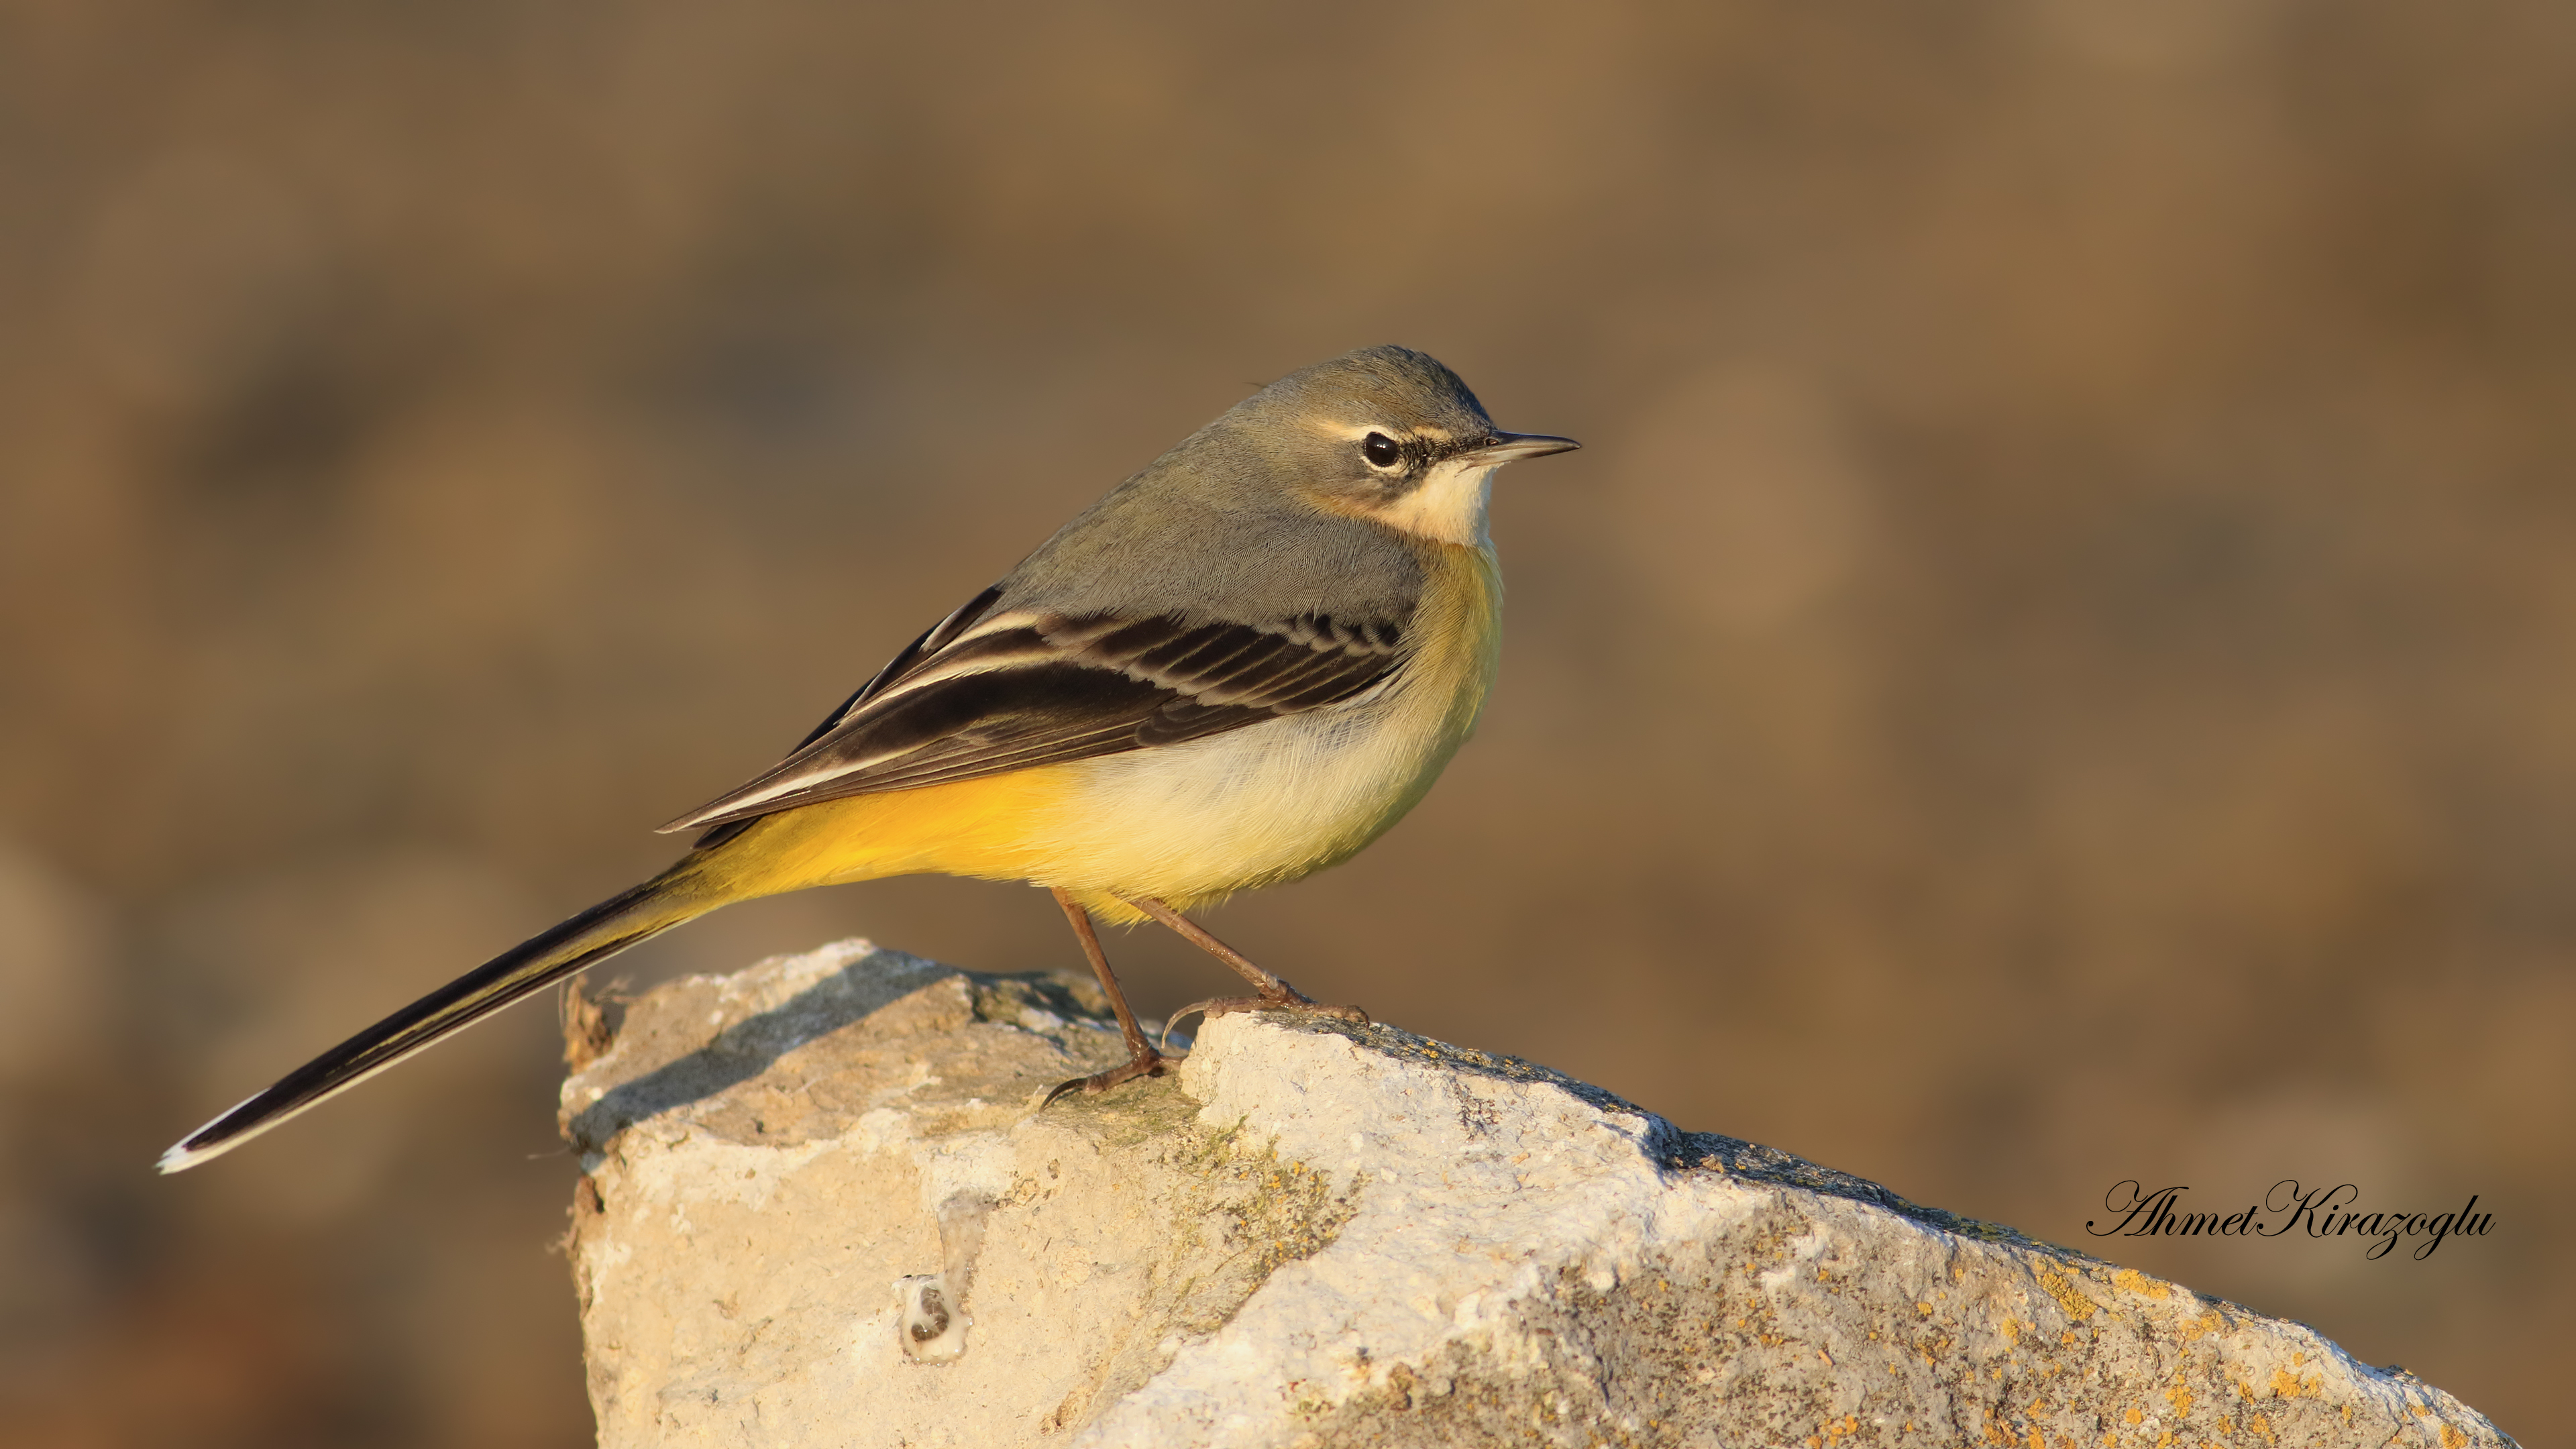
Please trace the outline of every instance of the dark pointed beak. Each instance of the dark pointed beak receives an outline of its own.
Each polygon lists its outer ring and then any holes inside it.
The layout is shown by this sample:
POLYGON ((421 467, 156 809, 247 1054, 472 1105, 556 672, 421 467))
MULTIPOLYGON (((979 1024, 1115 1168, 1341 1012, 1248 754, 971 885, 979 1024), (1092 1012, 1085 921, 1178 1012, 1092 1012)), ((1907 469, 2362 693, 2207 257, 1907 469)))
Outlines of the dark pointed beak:
POLYGON ((1571 438, 1549 435, 1497 433, 1482 445, 1460 455, 1471 462, 1498 465, 1521 459, 1543 456, 1578 449, 1581 445, 1571 438))

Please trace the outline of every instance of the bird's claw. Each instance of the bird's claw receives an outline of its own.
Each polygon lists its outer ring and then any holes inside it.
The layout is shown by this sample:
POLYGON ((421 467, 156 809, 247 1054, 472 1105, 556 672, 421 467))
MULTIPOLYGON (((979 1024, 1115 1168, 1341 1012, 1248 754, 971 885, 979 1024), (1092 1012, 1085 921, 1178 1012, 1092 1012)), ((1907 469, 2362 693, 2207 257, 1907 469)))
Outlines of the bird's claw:
POLYGON ((1098 1094, 1137 1077, 1161 1075, 1175 1063, 1173 1059, 1147 1046, 1142 1053, 1117 1067, 1089 1076, 1067 1080, 1053 1087, 1040 1104, 1040 1111, 1067 1094, 1078 1090, 1086 1094, 1098 1094))
POLYGON ((1319 1003, 1296 992, 1276 999, 1263 996, 1218 998, 1195 1002, 1172 1013, 1165 1023, 1161 1041, 1168 1048, 1173 1026, 1186 1017, 1194 1014, 1209 1018, 1240 1011, 1278 1011, 1328 1017, 1361 1025, 1371 1024, 1372 1018, 1358 1006, 1319 1003))

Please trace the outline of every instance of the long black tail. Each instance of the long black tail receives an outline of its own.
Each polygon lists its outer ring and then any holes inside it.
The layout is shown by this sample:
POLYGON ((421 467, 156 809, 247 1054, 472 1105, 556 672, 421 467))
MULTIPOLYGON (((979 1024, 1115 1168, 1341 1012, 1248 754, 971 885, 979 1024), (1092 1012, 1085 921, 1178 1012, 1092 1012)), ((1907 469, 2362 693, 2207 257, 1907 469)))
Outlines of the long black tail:
POLYGON ((503 1007, 721 903, 698 896, 676 869, 594 906, 515 947, 357 1034, 221 1115, 162 1154, 156 1166, 164 1174, 192 1168, 247 1141, 503 1007))

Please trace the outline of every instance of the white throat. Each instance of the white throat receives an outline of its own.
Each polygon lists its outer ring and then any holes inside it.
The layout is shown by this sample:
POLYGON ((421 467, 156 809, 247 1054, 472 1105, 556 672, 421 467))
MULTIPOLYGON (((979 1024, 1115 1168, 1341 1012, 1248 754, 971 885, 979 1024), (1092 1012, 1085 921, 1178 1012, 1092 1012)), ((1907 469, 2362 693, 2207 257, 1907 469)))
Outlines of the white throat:
POLYGON ((1489 548, 1488 507, 1492 476, 1501 464, 1488 461, 1456 460, 1437 464, 1413 491, 1375 514, 1390 526, 1434 541, 1476 548, 1489 548))

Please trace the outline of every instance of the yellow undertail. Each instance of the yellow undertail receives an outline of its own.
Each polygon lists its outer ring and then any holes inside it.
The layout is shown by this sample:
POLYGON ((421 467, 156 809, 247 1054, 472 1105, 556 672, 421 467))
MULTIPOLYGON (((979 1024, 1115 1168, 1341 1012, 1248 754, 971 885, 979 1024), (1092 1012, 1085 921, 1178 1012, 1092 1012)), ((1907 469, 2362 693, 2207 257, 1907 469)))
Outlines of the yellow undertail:
MULTIPOLYGON (((1079 766, 1044 766, 1003 775, 816 803, 756 819, 740 833, 680 861, 662 879, 670 889, 703 912, 724 904, 819 886, 927 873, 1046 884, 1056 863, 1030 826, 1053 816, 1075 792, 1079 766)), ((1100 919, 1131 925, 1148 918, 1103 890, 1076 890, 1071 893, 1100 919)), ((1173 900, 1178 910, 1205 902, 1173 900)))

